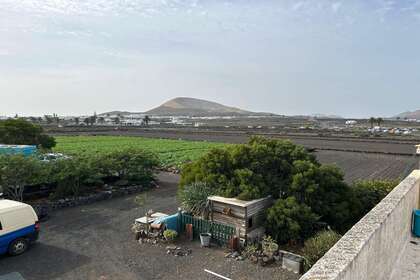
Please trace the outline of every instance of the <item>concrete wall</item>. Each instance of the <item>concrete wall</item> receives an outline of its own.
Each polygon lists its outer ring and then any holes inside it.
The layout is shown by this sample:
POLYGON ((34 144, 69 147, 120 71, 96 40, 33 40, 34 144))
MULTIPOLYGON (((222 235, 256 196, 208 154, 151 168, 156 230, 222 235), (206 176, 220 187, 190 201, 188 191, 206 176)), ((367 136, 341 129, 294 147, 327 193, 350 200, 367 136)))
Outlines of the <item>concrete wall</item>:
POLYGON ((419 208, 420 184, 420 169, 412 173, 403 181, 381 202, 340 239, 340 241, 304 275, 301 278, 301 280, 342 280, 389 279, 394 266, 398 261, 400 254, 404 249, 411 235, 411 219, 413 209, 419 208))

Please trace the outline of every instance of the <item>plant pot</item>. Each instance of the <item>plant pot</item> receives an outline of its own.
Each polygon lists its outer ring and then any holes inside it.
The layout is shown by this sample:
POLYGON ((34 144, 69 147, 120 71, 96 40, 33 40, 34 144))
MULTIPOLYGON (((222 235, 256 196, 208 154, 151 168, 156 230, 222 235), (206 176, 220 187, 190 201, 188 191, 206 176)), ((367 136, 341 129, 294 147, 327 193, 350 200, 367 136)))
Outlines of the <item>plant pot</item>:
POLYGON ((201 246, 204 247, 208 247, 210 246, 211 234, 209 233, 201 233, 200 236, 201 246))

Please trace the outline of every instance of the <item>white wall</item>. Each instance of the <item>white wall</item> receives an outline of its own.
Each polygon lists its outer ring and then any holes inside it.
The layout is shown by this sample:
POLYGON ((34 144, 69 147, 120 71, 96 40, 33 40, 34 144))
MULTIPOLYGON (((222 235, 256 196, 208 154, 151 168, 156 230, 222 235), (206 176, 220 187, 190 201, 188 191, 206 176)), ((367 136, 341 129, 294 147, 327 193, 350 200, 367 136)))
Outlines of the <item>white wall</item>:
POLYGON ((346 280, 389 279, 394 266, 397 262, 401 253, 404 249, 411 235, 411 221, 413 209, 419 208, 420 183, 420 170, 416 170, 402 182, 382 201, 349 231, 344 235, 342 239, 301 278, 301 280, 346 280))

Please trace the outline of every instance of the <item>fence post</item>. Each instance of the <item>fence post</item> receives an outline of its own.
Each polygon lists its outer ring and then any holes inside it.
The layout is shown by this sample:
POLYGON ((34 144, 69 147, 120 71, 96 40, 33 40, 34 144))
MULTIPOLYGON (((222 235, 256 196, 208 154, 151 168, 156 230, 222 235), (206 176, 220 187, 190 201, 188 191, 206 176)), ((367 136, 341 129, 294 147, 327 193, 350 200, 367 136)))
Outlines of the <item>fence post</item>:
POLYGON ((177 225, 177 229, 178 233, 181 233, 182 231, 182 209, 180 208, 178 208, 178 214, 177 225))

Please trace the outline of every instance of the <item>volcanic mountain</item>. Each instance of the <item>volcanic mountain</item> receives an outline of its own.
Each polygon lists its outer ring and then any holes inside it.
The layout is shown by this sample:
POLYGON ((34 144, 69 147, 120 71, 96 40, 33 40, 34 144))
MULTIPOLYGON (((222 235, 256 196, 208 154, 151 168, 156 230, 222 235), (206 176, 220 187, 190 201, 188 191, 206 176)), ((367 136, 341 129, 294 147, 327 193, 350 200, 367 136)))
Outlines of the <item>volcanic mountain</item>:
POLYGON ((145 113, 149 115, 162 116, 197 116, 201 117, 210 116, 239 116, 272 115, 267 113, 256 113, 248 111, 243 110, 238 108, 225 106, 221 104, 209 101, 199 99, 184 97, 179 97, 166 102, 160 106, 149 111, 145 113))
POLYGON ((402 113, 394 117, 394 118, 409 119, 415 119, 420 120, 420 110, 415 111, 411 112, 410 111, 402 113))

